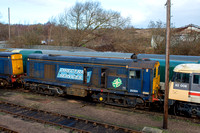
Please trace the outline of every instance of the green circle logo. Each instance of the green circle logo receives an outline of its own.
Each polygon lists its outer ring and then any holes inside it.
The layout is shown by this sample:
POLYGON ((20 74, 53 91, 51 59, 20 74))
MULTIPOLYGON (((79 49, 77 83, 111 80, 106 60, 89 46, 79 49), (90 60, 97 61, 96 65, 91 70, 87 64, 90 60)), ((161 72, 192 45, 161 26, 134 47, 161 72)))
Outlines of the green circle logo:
POLYGON ((122 81, 120 78, 118 78, 116 79, 112 82, 112 86, 115 88, 119 87, 120 85, 121 87, 122 81))

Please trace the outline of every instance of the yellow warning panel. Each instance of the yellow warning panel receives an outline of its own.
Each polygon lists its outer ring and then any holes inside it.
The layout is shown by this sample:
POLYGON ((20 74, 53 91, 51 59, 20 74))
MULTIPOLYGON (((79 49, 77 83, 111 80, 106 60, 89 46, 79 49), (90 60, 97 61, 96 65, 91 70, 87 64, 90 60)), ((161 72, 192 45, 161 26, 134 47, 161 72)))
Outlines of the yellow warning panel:
POLYGON ((169 99, 177 100, 182 101, 188 101, 189 94, 189 90, 175 89, 174 88, 174 82, 170 82, 169 89, 169 99))
POLYGON ((20 54, 13 54, 12 56, 11 54, 12 65, 13 75, 16 75, 23 74, 23 62, 22 55, 20 54))

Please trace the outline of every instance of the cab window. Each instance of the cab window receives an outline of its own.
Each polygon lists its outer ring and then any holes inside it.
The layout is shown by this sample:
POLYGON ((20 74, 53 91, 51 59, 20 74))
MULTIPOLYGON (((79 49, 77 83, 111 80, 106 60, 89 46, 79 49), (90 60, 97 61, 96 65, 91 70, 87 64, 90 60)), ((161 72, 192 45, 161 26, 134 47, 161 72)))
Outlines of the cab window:
POLYGON ((200 84, 200 80, 199 82, 200 78, 200 75, 194 75, 193 78, 193 83, 196 84, 200 84))
POLYGON ((174 79, 173 78, 174 82, 186 83, 189 83, 189 74, 187 73, 176 73, 174 79))
POLYGON ((130 70, 129 73, 129 78, 140 79, 140 70, 130 70))

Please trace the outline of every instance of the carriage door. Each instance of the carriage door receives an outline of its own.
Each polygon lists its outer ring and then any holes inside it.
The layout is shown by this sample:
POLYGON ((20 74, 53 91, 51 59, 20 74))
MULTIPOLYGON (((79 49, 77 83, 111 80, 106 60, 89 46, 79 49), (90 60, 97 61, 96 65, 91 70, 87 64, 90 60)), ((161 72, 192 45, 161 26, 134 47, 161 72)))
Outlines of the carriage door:
POLYGON ((189 93, 189 101, 194 102, 200 103, 200 74, 192 74, 192 79, 190 85, 191 85, 189 93))
POLYGON ((129 87, 129 91, 135 93, 141 93, 142 84, 141 86, 142 80, 142 75, 141 70, 129 70, 129 79, 128 80, 129 84, 128 82, 129 87))

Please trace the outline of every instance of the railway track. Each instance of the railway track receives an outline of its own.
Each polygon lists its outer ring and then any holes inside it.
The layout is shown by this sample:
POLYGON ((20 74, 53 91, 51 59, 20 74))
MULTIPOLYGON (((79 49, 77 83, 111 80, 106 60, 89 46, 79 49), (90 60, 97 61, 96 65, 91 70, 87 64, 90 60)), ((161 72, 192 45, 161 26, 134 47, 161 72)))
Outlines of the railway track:
MULTIPOLYGON (((147 114, 151 116, 158 116, 162 117, 163 116, 163 112, 161 111, 157 111, 154 109, 155 110, 143 109, 145 110, 140 109, 136 109, 124 107, 111 105, 103 103, 97 103, 86 100, 80 99, 77 100, 80 101, 85 105, 83 106, 101 106, 105 108, 115 109, 123 111, 132 112, 147 114)), ((173 119, 180 120, 189 121, 195 123, 200 124, 200 118, 189 118, 185 116, 177 116, 170 114, 169 113, 168 118, 173 119)), ((31 93, 37 95, 39 94, 35 93, 21 89, 14 90, 12 89, 8 89, 9 91, 20 92, 27 93, 31 93)), ((72 96, 73 101, 74 100, 72 96)))
POLYGON ((10 129, 6 127, 0 125, 0 133, 18 133, 18 132, 10 129))
POLYGON ((88 120, 76 117, 64 115, 56 113, 40 110, 27 107, 14 104, 6 102, 0 101, 0 111, 6 113, 16 116, 21 117, 27 119, 33 120, 42 123, 57 126, 68 129, 68 130, 73 131, 84 133, 88 133, 92 132, 99 133, 106 133, 104 132, 111 133, 139 133, 139 131, 136 131, 132 129, 122 127, 104 123, 101 123, 96 121, 88 120))

